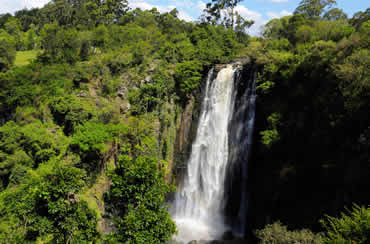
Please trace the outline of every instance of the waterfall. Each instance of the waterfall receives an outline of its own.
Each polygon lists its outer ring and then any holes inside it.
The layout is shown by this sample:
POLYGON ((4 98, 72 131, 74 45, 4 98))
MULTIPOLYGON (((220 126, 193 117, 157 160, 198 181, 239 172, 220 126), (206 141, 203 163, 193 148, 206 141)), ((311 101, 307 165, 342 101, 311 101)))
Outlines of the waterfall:
POLYGON ((231 216, 230 222, 234 236, 242 237, 245 235, 248 203, 247 178, 248 161, 252 147, 255 116, 256 89, 255 82, 255 72, 248 72, 242 76, 244 77, 238 77, 235 82, 238 89, 234 91, 234 109, 229 126, 229 148, 228 177, 229 177, 227 194, 229 197, 228 208, 232 208, 230 212, 234 212, 231 216), (235 199, 239 200, 235 204, 235 199))
MULTIPOLYGON (((231 124, 235 116, 233 116, 234 111, 239 112, 238 108, 234 108, 236 104, 237 91, 234 87, 239 68, 237 65, 229 65, 219 71, 215 80, 213 69, 209 72, 196 136, 187 165, 187 171, 185 175, 182 189, 176 193, 174 203, 171 210, 173 218, 177 225, 179 233, 175 238, 176 241, 187 243, 193 240, 214 240, 221 239, 223 234, 235 227, 226 224, 225 213, 226 196, 227 176, 230 169, 229 163, 236 160, 230 160, 229 154, 234 151, 229 149, 230 145, 233 146, 230 139, 230 133, 234 132, 231 124)), ((246 209, 240 208, 240 219, 244 216, 246 209)), ((242 201, 246 200, 242 193, 242 201)), ((246 93, 247 97, 254 94, 246 93)), ((248 123, 248 128, 253 126, 252 122, 250 127, 248 123)))

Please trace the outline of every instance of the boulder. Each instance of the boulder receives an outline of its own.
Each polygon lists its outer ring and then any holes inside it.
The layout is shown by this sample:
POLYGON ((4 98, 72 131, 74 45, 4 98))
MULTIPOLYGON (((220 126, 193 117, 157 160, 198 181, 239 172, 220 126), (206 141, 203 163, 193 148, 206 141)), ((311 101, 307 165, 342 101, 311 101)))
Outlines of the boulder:
POLYGON ((125 87, 121 86, 118 90, 117 95, 119 97, 122 99, 126 99, 124 98, 126 97, 128 93, 128 89, 125 87))
POLYGON ((120 104, 120 113, 123 114, 127 113, 130 109, 131 106, 130 103, 124 103, 120 104))

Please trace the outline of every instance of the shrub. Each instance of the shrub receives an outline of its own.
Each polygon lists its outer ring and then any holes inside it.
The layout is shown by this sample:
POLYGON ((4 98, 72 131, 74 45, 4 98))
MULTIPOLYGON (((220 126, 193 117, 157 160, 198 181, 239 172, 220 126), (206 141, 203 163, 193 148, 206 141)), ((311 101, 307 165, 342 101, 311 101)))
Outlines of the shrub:
POLYGON ((199 86, 201 81, 202 75, 201 76, 202 67, 200 63, 196 61, 187 61, 178 64, 177 63, 175 76, 177 85, 180 95, 184 96, 187 94, 191 94, 192 91, 199 86))
POLYGON ((44 52, 40 57, 43 61, 56 62, 62 62, 75 63, 79 59, 79 55, 80 43, 77 30, 75 29, 70 29, 66 30, 61 28, 58 24, 55 23, 51 24, 46 24, 43 28, 41 32, 41 40, 44 52))
POLYGON ((16 51, 15 46, 16 44, 14 38, 10 35, 4 31, 0 29, 0 72, 1 72, 8 69, 14 63, 16 55, 16 51))
POLYGON ((71 95, 69 96, 63 96, 55 97, 51 102, 51 111, 54 117, 54 119, 58 125, 64 126, 64 132, 68 135, 74 132, 75 128, 79 125, 87 121, 92 118, 95 114, 94 108, 92 104, 87 100, 79 99, 76 97, 71 95))
POLYGON ((298 243, 307 244, 321 244, 323 240, 322 234, 314 234, 309 230, 305 229, 301 230, 289 231, 286 226, 282 225, 280 222, 276 222, 276 223, 268 225, 263 229, 256 231, 256 235, 260 242, 261 243, 285 244, 294 244, 298 243))
MULTIPOLYGON (((84 183, 84 171, 73 167, 68 167, 62 166, 63 162, 52 161, 39 167, 36 171, 31 172, 25 176, 24 184, 5 191, 0 194, 0 210, 2 214, 0 217, 0 223, 6 223, 0 226, 0 239, 6 243, 34 243, 37 239, 42 243, 94 243, 100 234, 96 231, 97 221, 96 213, 90 209, 85 201, 80 201, 77 195, 84 183)), ((23 174, 21 168, 17 174, 23 174)))
POLYGON ((319 220, 324 228, 325 228, 327 232, 326 234, 325 243, 351 243, 362 244, 369 243, 370 239, 370 207, 361 207, 355 204, 354 205, 351 211, 347 209, 347 213, 341 213, 341 217, 337 218, 329 216, 326 216, 326 219, 319 220))
POLYGON ((117 167, 111 176, 112 180, 111 190, 108 196, 108 200, 112 205, 114 212, 118 213, 118 217, 114 220, 117 226, 117 232, 113 234, 112 239, 129 244, 143 244, 150 243, 155 244, 166 243, 176 231, 175 223, 171 219, 167 206, 165 206, 165 194, 173 190, 172 187, 168 186, 164 180, 165 168, 159 168, 159 159, 147 156, 130 157, 124 154, 120 159, 117 167))
POLYGON ((71 143, 71 149, 75 152, 81 157, 82 161, 82 167, 89 171, 93 171, 97 169, 102 169, 101 161, 104 155, 108 151, 107 142, 113 142, 115 138, 118 138, 120 132, 124 132, 126 128, 121 125, 113 125, 111 124, 105 125, 101 123, 87 122, 77 127, 76 132, 73 136, 71 143))

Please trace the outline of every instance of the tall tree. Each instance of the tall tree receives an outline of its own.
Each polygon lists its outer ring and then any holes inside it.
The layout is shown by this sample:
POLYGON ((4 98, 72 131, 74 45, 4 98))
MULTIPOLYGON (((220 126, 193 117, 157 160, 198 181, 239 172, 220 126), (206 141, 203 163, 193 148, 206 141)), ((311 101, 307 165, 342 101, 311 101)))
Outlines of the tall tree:
POLYGON ((336 0, 302 0, 299 5, 296 9, 294 13, 295 14, 302 14, 310 18, 320 17, 324 12, 325 8, 329 8, 334 5, 336 4, 336 0))
POLYGON ((4 26, 6 31, 11 35, 13 36, 16 42, 16 49, 18 50, 22 50, 23 48, 23 44, 21 36, 22 36, 21 30, 22 28, 21 23, 18 19, 14 17, 10 17, 4 26))
POLYGON ((348 18, 347 14, 343 12, 343 10, 336 8, 334 8, 330 10, 325 13, 323 17, 324 17, 324 19, 330 20, 334 20, 347 19, 348 18))
POLYGON ((36 26, 39 24, 40 24, 40 9, 36 8, 35 8, 28 10, 29 9, 25 9, 17 11, 14 16, 20 21, 22 27, 22 31, 26 32, 30 29, 32 24, 36 26))
POLYGON ((213 0, 207 4, 203 14, 202 18, 206 21, 213 24, 221 24, 228 28, 234 29, 236 26, 240 31, 240 28, 244 29, 251 26, 255 21, 249 21, 243 18, 235 9, 239 3, 244 0, 213 0))
POLYGON ((52 23, 56 20, 60 26, 67 26, 88 25, 89 27, 93 27, 100 24, 107 24, 117 20, 125 14, 128 10, 128 4, 127 0, 53 0, 42 9, 42 13, 43 17, 47 23, 52 23))
POLYGON ((16 42, 13 36, 12 36, 5 31, 1 29, 0 30, 0 72, 4 71, 2 70, 6 70, 14 63, 16 52, 16 42))
POLYGON ((6 14, 0 14, 0 28, 4 28, 5 23, 7 22, 10 17, 12 17, 12 15, 8 13, 6 14))
POLYGON ((150 243, 155 244, 166 243, 176 231, 175 223, 171 219, 168 209, 165 203, 165 195, 174 189, 166 184, 164 179, 165 173, 165 168, 158 166, 159 159, 153 157, 145 156, 131 157, 127 155, 123 155, 119 161, 117 167, 111 175, 112 181, 112 187, 106 199, 110 204, 107 208, 111 211, 118 214, 114 221, 117 227, 116 231, 112 236, 111 243, 143 244, 150 243))
POLYGON ((370 8, 367 8, 365 12, 360 11, 354 14, 352 18, 351 18, 349 22, 358 30, 359 30, 362 24, 363 23, 369 20, 370 20, 370 8))

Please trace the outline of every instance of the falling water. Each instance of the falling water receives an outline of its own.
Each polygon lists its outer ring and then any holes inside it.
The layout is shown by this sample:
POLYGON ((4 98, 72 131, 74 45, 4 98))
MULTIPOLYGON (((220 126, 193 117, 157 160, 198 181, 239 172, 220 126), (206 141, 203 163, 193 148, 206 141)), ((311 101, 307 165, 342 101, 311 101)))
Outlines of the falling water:
POLYGON ((229 222, 232 226, 232 231, 234 236, 243 237, 245 234, 246 226, 248 201, 247 180, 247 173, 248 161, 252 147, 255 116, 256 95, 255 76, 255 72, 250 71, 241 78, 239 76, 236 80, 235 83, 238 88, 234 90, 234 108, 231 120, 229 126, 229 145, 228 178, 230 178, 227 182, 228 184, 227 195, 230 196, 227 205, 229 209, 233 212, 232 218, 229 222), (237 198, 237 203, 234 202, 237 198))
MULTIPOLYGON (((182 190, 176 193, 175 200, 172 210, 173 216, 178 228, 179 233, 175 238, 176 241, 187 243, 193 240, 214 240, 221 239, 223 234, 233 228, 226 224, 224 213, 225 205, 225 190, 227 173, 230 168, 227 163, 234 161, 229 159, 229 152, 233 153, 234 157, 237 154, 228 148, 233 145, 230 140, 230 133, 235 133, 235 130, 230 129, 232 120, 235 120, 234 112, 244 114, 248 106, 244 106, 244 110, 241 113, 239 108, 234 109, 237 93, 234 88, 237 71, 240 67, 236 65, 229 65, 225 68, 221 69, 213 81, 213 70, 211 70, 208 76, 204 100, 202 106, 197 133, 187 165, 187 169, 182 190)), ((244 217, 246 209, 240 206, 238 219, 244 217)), ((245 193, 240 193, 241 195, 240 200, 245 201, 245 193)), ((248 123, 247 128, 252 128, 254 123, 248 123)), ((240 177, 243 185, 246 175, 240 177)), ((254 95, 247 91, 245 96, 254 95)), ((246 139, 248 140, 246 144, 251 143, 250 139, 246 139)), ((251 131, 248 136, 251 137, 251 131)), ((247 99, 245 103, 249 103, 247 99)), ((246 167, 242 168, 246 171, 246 167)), ((244 187, 241 191, 245 191, 244 187)), ((239 128, 240 122, 237 127, 239 128)))

